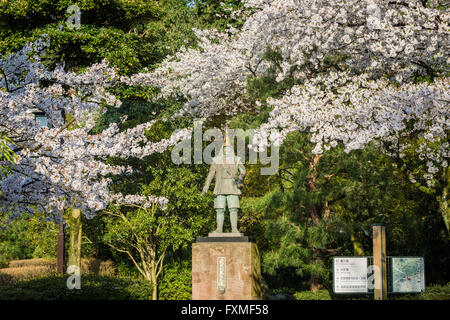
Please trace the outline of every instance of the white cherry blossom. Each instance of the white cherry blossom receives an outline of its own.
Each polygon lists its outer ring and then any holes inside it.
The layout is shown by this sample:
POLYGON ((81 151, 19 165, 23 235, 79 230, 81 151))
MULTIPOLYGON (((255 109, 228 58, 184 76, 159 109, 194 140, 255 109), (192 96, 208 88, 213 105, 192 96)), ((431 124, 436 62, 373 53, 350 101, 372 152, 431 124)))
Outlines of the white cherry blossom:
POLYGON ((0 210, 7 212, 11 209, 12 217, 26 211, 33 211, 35 205, 40 212, 45 212, 51 217, 57 217, 64 207, 73 206, 80 208, 87 218, 91 218, 111 202, 119 204, 138 204, 148 207, 156 202, 165 208, 167 201, 165 197, 151 196, 112 194, 109 189, 113 175, 128 174, 132 172, 130 167, 106 164, 105 160, 109 157, 118 157, 126 159, 130 157, 142 158, 156 152, 163 152, 167 147, 176 143, 191 132, 187 129, 176 132, 169 138, 158 142, 149 142, 145 135, 146 131, 151 129, 155 121, 148 122, 120 132, 117 124, 113 123, 100 134, 90 134, 97 117, 106 110, 106 105, 120 107, 120 101, 107 90, 119 80, 115 70, 109 67, 106 61, 90 66, 82 73, 67 72, 62 64, 51 70, 44 66, 41 60, 46 48, 49 44, 44 36, 33 43, 28 43, 23 49, 0 60, 0 129, 15 143, 13 147, 18 157, 15 164, 8 163, 13 173, 0 180, 0 210), (52 127, 41 127, 33 114, 37 111, 45 115, 52 127), (72 120, 65 124, 65 115, 70 115, 72 120))

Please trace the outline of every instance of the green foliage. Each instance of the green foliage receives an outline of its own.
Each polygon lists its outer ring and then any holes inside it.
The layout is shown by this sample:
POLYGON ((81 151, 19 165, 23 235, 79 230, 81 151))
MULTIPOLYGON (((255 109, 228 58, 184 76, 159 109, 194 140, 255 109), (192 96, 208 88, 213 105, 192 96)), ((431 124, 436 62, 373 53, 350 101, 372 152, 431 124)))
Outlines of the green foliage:
MULTIPOLYGON (((55 259, 57 254, 57 239, 59 231, 59 225, 52 221, 50 221, 43 215, 36 212, 33 215, 25 213, 19 218, 11 220, 7 225, 7 214, 3 215, 0 220, 0 225, 4 226, 0 230, 0 267, 6 267, 11 260, 38 258, 55 259)), ((107 250, 107 246, 100 241, 104 226, 103 222, 99 217, 89 220, 83 217, 82 257, 96 256, 105 260, 110 259, 111 255, 107 250)), ((68 233, 66 228, 66 235, 65 240, 66 254, 68 251, 68 233)))
MULTIPOLYGON (((163 223, 166 227, 162 227, 160 233, 169 239, 173 237, 172 249, 176 249, 180 245, 184 247, 198 235, 210 227, 212 220, 211 207, 212 201, 211 197, 200 197, 201 188, 209 167, 202 165, 173 165, 171 158, 170 149, 163 153, 150 155, 142 160, 134 159, 126 162, 127 165, 131 165, 136 173, 131 175, 120 177, 114 185, 112 189, 125 193, 139 192, 146 195, 155 195, 167 197, 169 201, 167 208, 163 211, 158 208, 154 223, 163 223)), ((169 108, 166 104, 142 103, 135 100, 128 100, 120 109, 110 110, 101 118, 97 127, 94 131, 101 130, 110 123, 126 115, 128 119, 120 126, 124 129, 163 115, 169 108)), ((187 123, 183 118, 170 121, 157 121, 146 134, 150 141, 159 141, 169 137, 178 127, 184 127, 187 123)), ((120 160, 111 158, 112 162, 121 164, 120 160)))
POLYGON ((78 69, 106 58, 114 66, 118 67, 123 74, 129 74, 140 70, 145 67, 152 68, 168 54, 173 52, 183 45, 189 45, 195 43, 195 37, 190 28, 194 23, 187 7, 183 0, 147 1, 105 0, 99 1, 81 0, 77 1, 59 0, 10 0, 0 2, 0 54, 6 54, 17 51, 27 42, 37 38, 44 32, 50 37, 51 45, 49 56, 53 62, 64 61, 69 69, 78 69), (81 10, 81 28, 72 30, 66 27, 66 22, 70 15, 65 12, 70 5, 78 5, 81 10))
POLYGON ((124 277, 140 277, 139 271, 138 270, 135 265, 132 264, 132 262, 123 259, 123 257, 117 252, 113 252, 113 256, 115 256, 115 260, 118 261, 117 266, 117 272, 119 276, 124 277))
POLYGON ((418 294, 405 294, 389 295, 389 300, 450 300, 450 282, 445 285, 433 285, 427 286, 425 292, 418 294))
POLYGON ((6 226, 7 216, 0 217, 0 223, 3 227, 0 231, 0 266, 7 266, 8 262, 12 260, 34 258, 34 257, 45 258, 51 258, 56 257, 56 251, 58 227, 54 222, 46 221, 44 217, 36 213, 35 215, 27 214, 23 214, 20 218, 10 221, 6 226))
POLYGON ((319 291, 312 292, 314 291, 309 291, 295 292, 294 296, 296 300, 331 300, 331 298, 330 293, 326 290, 319 290, 319 291))
MULTIPOLYGON (((387 244, 390 255, 423 255, 432 260, 426 277, 434 282, 450 277, 441 265, 448 265, 447 242, 444 223, 438 221, 439 210, 435 195, 440 195, 447 182, 444 178, 433 182, 437 185, 431 188, 418 182, 419 189, 410 182, 410 174, 420 178, 427 170, 425 164, 417 156, 415 151, 419 143, 425 142, 419 137, 407 137, 411 147, 403 151, 402 155, 392 158, 387 156, 377 147, 370 145, 362 151, 356 151, 346 154, 340 146, 325 152, 315 165, 308 134, 292 133, 284 142, 280 152, 279 172, 271 177, 261 177, 251 172, 257 169, 250 167, 246 180, 241 207, 244 217, 240 220, 244 230, 255 236, 262 255, 262 270, 271 290, 279 288, 300 291, 307 289, 306 283, 312 281, 311 274, 319 278, 319 282, 327 288, 331 288, 331 258, 335 255, 370 255, 372 249, 370 224, 378 222, 386 223, 388 232, 387 244)), ((261 105, 250 113, 241 114, 230 121, 233 128, 256 128, 268 117, 270 110, 265 102, 268 97, 278 97, 296 83, 290 75, 280 82, 275 81, 275 76, 280 69, 280 54, 278 48, 269 48, 263 58, 272 64, 264 76, 248 78, 249 101, 260 101, 261 105)), ((349 57, 333 54, 326 57, 324 68, 340 68, 349 57)), ((439 148, 439 144, 427 143, 432 150, 439 148)))
POLYGON ((192 295, 191 291, 192 287, 192 282, 191 265, 186 261, 181 264, 176 263, 166 267, 160 283, 159 284, 159 298, 162 300, 192 300, 192 295))
POLYGON ((211 28, 215 28, 219 30, 224 30, 227 26, 229 24, 237 27, 242 26, 243 22, 230 17, 230 11, 226 10, 231 8, 234 10, 243 8, 242 2, 239 0, 211 0, 207 1, 195 0, 192 2, 194 3, 193 10, 196 15, 198 20, 201 25, 207 27, 211 28))
MULTIPOLYGON (((434 152, 443 141, 431 143, 418 136, 402 137, 411 146, 393 158, 384 156, 378 147, 370 145, 364 150, 346 154, 340 146, 327 152, 313 165, 312 145, 308 134, 292 133, 281 148, 279 172, 272 176, 260 176, 261 164, 246 164, 247 174, 241 200, 240 225, 242 231, 255 238, 261 253, 264 277, 273 293, 293 293, 297 299, 372 299, 368 296, 356 298, 333 295, 324 290, 313 292, 308 291, 313 274, 326 289, 331 289, 331 258, 336 255, 371 255, 370 223, 381 222, 386 224, 388 255, 421 255, 427 260, 426 277, 429 284, 425 293, 416 295, 390 295, 389 299, 449 299, 449 238, 438 207, 445 202, 449 183, 447 173, 436 175, 431 187, 422 178, 428 169, 415 151, 422 142, 434 152), (417 180, 414 185, 409 181, 412 176, 417 180)), ((191 299, 190 254, 189 245, 195 238, 212 230, 214 223, 211 194, 199 196, 208 170, 206 165, 173 165, 168 151, 141 159, 107 159, 108 163, 131 165, 135 172, 131 176, 113 177, 113 192, 166 196, 169 200, 167 210, 145 210, 128 207, 117 210, 127 219, 103 215, 90 220, 83 218, 82 256, 94 256, 103 260, 114 259, 120 278, 83 276, 81 292, 66 290, 65 278, 51 277, 13 284, 0 291, 0 298, 41 299, 149 299, 152 294, 151 284, 141 279, 138 269, 125 253, 111 250, 107 243, 136 252, 133 246, 151 243, 158 256, 165 253, 165 264, 158 287, 161 299, 191 299)), ((151 1, 103 0, 9 0, 0 2, 0 54, 7 54, 18 50, 28 41, 35 39, 45 32, 52 42, 45 63, 52 65, 65 60, 67 68, 78 71, 105 58, 123 75, 154 68, 166 57, 182 46, 197 46, 192 27, 225 29, 228 24, 239 28, 243 22, 231 18, 226 8, 242 8, 242 1, 197 1, 173 0, 151 1), (74 4, 81 8, 81 28, 73 31, 67 28, 67 7, 74 4)), ((171 117, 184 103, 171 101, 146 102, 157 94, 157 89, 119 85, 111 90, 124 102, 120 108, 110 108, 100 116, 92 133, 99 133, 114 121, 123 130, 154 119, 160 119, 146 134, 152 142, 167 138, 177 129, 191 125, 190 119, 171 117)), ((0 230, 0 267, 6 267, 10 260, 38 257, 55 258, 58 226, 39 215, 25 215, 21 218, 10 222, 7 229, 0 230)), ((280 67, 280 48, 269 48, 263 59, 272 63, 263 76, 247 78, 247 100, 256 107, 249 113, 242 113, 231 120, 230 128, 256 128, 267 119, 271 111, 266 102, 267 97, 279 97, 297 82, 289 75, 279 83, 275 79, 280 67)), ((323 69, 345 69, 348 56, 333 53, 325 57, 323 69)), ((12 141, 0 135, 0 161, 13 161, 13 154, 6 144, 12 141)), ((432 81, 435 74, 429 72, 415 74, 415 82, 432 81)), ((212 126, 224 123, 224 117, 217 117, 207 123, 212 126)), ((1 226, 8 220, 5 212, 0 219, 1 226)), ((7 174, 7 168, 0 165, 0 174, 7 174)))
POLYGON ((9 165, 7 165, 9 163, 14 163, 15 161, 15 155, 14 153, 8 144, 13 144, 12 140, 8 137, 2 132, 0 132, 0 178, 1 178, 7 175, 11 172, 11 170, 9 165), (6 164, 5 163, 1 162, 6 162, 6 164))
POLYGON ((113 246, 122 250, 129 250, 131 253, 134 246, 138 247, 138 250, 158 249, 157 255, 163 254, 169 246, 178 247, 181 241, 181 237, 171 237, 170 231, 177 227, 171 228, 172 221, 171 217, 166 218, 163 213, 153 209, 146 210, 144 209, 136 209, 138 210, 128 211, 122 215, 123 219, 117 219, 112 215, 104 218, 106 225, 105 232, 103 236, 105 242, 113 246))
MULTIPOLYGON (((243 198, 242 205, 243 218, 241 222, 247 232, 253 232, 262 253, 262 264, 264 275, 272 289, 281 286, 301 286, 301 283, 308 282, 312 273, 320 277, 322 284, 327 288, 331 288, 331 259, 333 255, 347 255, 362 254, 354 252, 355 248, 360 248, 369 256, 371 251, 370 224, 383 221, 387 226, 389 255, 423 255, 432 261, 426 277, 434 282, 448 277, 447 272, 441 266, 449 262, 444 250, 446 246, 445 227, 440 221, 436 202, 433 196, 422 193, 414 187, 392 159, 379 152, 377 148, 370 146, 363 151, 346 154, 339 147, 324 154, 318 163, 314 190, 308 186, 312 173, 309 167, 311 159, 310 151, 312 147, 308 142, 308 136, 300 134, 291 134, 280 151, 280 182, 276 179, 270 180, 273 189, 256 198, 243 198), (312 205, 318 209, 319 217, 324 217, 328 208, 329 217, 315 224, 311 215, 312 205)), ((245 183, 251 185, 251 180, 245 183)))
MULTIPOLYGON (((111 252, 106 244, 102 240, 102 236, 104 232, 105 224, 99 215, 91 219, 87 219, 83 214, 82 219, 82 238, 81 257, 95 257, 103 260, 107 260, 112 258, 111 252)), ((68 241, 68 228, 66 228, 66 244, 68 241)))
POLYGON ((68 276, 52 276, 15 283, 0 287, 0 300, 148 300, 151 296, 151 287, 148 282, 135 278, 130 278, 112 277, 92 275, 82 275, 81 282, 81 290, 68 290, 66 284, 68 276))
MULTIPOLYGON (((388 300, 450 300, 450 282, 445 285, 431 285, 427 286, 425 292, 421 293, 411 294, 388 294, 388 300)), ((294 296, 296 300, 339 300, 343 299, 356 300, 373 300, 373 294, 355 295, 345 295, 335 294, 326 290, 320 290, 315 292, 309 291, 296 292, 294 296)))

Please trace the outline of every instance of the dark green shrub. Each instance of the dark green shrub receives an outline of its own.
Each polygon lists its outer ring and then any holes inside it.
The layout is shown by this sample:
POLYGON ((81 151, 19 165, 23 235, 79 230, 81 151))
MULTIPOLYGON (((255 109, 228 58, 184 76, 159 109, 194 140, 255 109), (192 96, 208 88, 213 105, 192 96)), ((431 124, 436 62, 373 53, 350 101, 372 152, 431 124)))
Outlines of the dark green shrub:
POLYGON ((165 268, 164 273, 159 285, 159 300, 188 300, 192 299, 192 295, 191 288, 192 284, 191 269, 191 265, 187 263, 183 263, 183 265, 176 264, 165 268))
POLYGON ((425 300, 450 300, 450 282, 443 286, 439 285, 434 285, 427 287, 425 293, 420 294, 421 298, 425 300))
POLYGON ((9 259, 6 257, 0 255, 0 269, 3 268, 7 268, 9 264, 9 259))
POLYGON ((331 300, 331 298, 330 293, 326 290, 320 290, 315 292, 311 291, 307 291, 297 292, 294 295, 295 299, 298 300, 331 300))
POLYGON ((89 275, 81 275, 81 290, 75 289, 69 290, 66 285, 68 275, 63 276, 53 276, 13 283, 5 286, 0 286, 0 300, 146 300, 151 299, 152 289, 150 283, 146 281, 134 278, 124 278, 89 275))
POLYGON ((427 286, 424 293, 416 294, 392 294, 388 296, 389 300, 450 300, 450 282, 446 285, 433 285, 427 286))
POLYGON ((141 276, 138 270, 135 266, 131 264, 127 261, 120 260, 120 258, 116 256, 115 262, 116 260, 117 274, 121 277, 141 277, 141 276))

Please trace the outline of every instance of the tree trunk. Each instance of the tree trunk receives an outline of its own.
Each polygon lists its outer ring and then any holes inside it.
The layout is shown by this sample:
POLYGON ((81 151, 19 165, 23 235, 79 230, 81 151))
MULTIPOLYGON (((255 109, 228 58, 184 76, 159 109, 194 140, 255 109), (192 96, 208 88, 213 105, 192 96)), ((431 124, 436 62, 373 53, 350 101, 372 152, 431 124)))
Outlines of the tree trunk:
POLYGON ((153 289, 152 294, 152 300, 156 300, 158 299, 157 294, 158 294, 157 289, 157 279, 154 277, 153 276, 152 285, 153 289))
MULTIPOLYGON (((318 154, 320 155, 314 155, 310 162, 309 166, 311 171, 307 185, 310 192, 312 192, 316 189, 317 173, 317 165, 319 161, 322 156, 322 154, 318 154)), ((311 204, 310 209, 310 214, 314 225, 318 226, 320 219, 319 212, 319 208, 315 204, 311 204)))
POLYGON ((59 229, 58 236, 57 241, 58 239, 57 246, 57 273, 61 275, 65 274, 64 273, 64 261, 65 257, 64 242, 64 231, 63 214, 63 210, 60 215, 59 229))
POLYGON ((361 243, 355 236, 353 232, 351 233, 350 239, 352 243, 353 247, 353 254, 356 256, 362 256, 364 255, 364 251, 362 247, 361 243))
POLYGON ((311 275, 311 281, 310 289, 313 293, 314 292, 321 290, 323 287, 321 279, 313 273, 311 275))
MULTIPOLYGON (((316 189, 317 173, 317 165, 319 161, 323 154, 317 154, 319 155, 314 155, 310 162, 309 167, 311 171, 307 185, 310 192, 312 192, 316 189)), ((322 289, 322 281, 318 275, 312 270, 310 281, 310 291, 317 291, 322 289)), ((315 204, 310 204, 310 215, 314 226, 318 226, 320 222, 320 208, 315 204)), ((322 264, 319 251, 314 253, 315 257, 313 263, 314 264, 322 264)))
POLYGON ((70 223, 69 228, 70 236, 69 245, 69 249, 68 266, 74 265, 78 267, 81 273, 81 244, 82 228, 81 213, 80 209, 72 209, 69 219, 70 223))
POLYGON ((445 167, 443 174, 444 180, 444 186, 442 192, 442 196, 438 197, 439 207, 439 211, 440 211, 444 221, 447 231, 447 232, 450 236, 450 209, 448 205, 449 200, 448 198, 448 194, 450 182, 450 172, 447 167, 446 169, 445 167))
POLYGON ((157 286, 157 282, 156 275, 153 268, 151 267, 152 263, 144 262, 143 263, 143 268, 144 272, 143 274, 145 279, 150 282, 152 289, 152 300, 157 300, 158 296, 157 286))
POLYGON ((155 253, 156 250, 147 246, 145 250, 141 250, 139 251, 141 258, 145 278, 151 283, 152 289, 152 300, 158 300, 158 273, 156 260, 155 253))
POLYGON ((154 257, 151 263, 151 273, 152 291, 152 300, 157 300, 158 298, 157 293, 157 287, 158 283, 157 278, 157 271, 156 260, 155 262, 156 257, 154 257))

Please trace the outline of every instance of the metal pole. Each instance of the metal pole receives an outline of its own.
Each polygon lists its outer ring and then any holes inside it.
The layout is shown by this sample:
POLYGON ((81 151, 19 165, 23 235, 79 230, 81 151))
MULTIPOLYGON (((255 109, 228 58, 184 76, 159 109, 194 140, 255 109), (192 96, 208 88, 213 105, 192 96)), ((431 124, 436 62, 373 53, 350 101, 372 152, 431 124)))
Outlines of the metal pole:
POLYGON ((386 258, 386 239, 385 226, 382 224, 372 224, 373 232, 373 260, 375 276, 374 291, 374 300, 382 300, 387 299, 387 281, 386 258))

